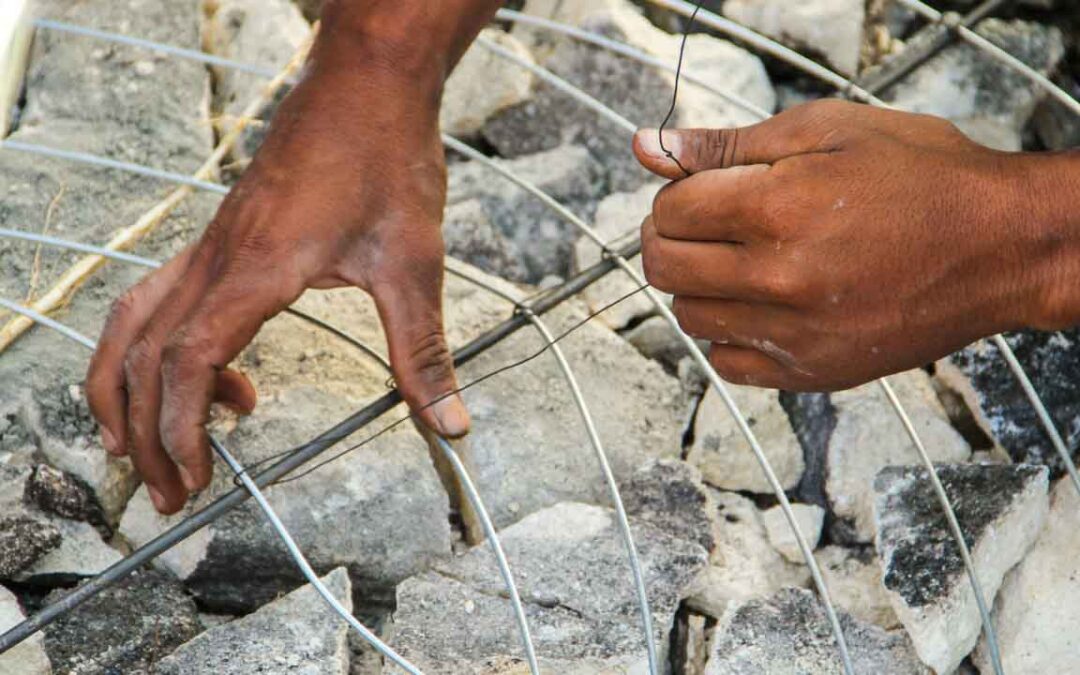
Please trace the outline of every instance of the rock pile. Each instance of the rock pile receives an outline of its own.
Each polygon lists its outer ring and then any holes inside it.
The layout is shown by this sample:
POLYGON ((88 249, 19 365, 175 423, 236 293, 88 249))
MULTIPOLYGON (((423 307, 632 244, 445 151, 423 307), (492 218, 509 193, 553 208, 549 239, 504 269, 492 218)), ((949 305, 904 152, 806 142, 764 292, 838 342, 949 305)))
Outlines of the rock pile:
MULTIPOLYGON (((651 301, 636 295, 562 341, 621 491, 647 585, 655 634, 645 636, 619 527, 585 425, 557 361, 548 353, 465 392, 475 431, 456 446, 501 533, 544 668, 557 673, 646 673, 646 636, 672 673, 834 673, 838 669, 835 642, 800 548, 746 441, 651 301)), ((794 394, 730 387, 784 489, 837 607, 857 673, 989 672, 988 649, 961 560, 914 447, 881 391, 873 384, 837 394, 794 394)), ((508 598, 481 529, 455 478, 419 432, 404 425, 308 475, 267 489, 268 498, 333 593, 363 621, 428 672, 526 673, 508 598)), ((153 563, 0 658, 0 673, 379 673, 383 667, 308 588, 255 506, 244 505, 187 539, 153 563)), ((974 558, 1009 672, 1050 672, 1080 661, 1080 646, 1061 627, 1078 621, 1076 514, 1080 501, 1025 399, 993 347, 975 345, 937 364, 890 378, 940 474, 974 558)), ((7 629, 234 487, 226 470, 177 517, 159 517, 127 460, 107 458, 81 389, 87 356, 46 330, 34 330, 0 356, 0 629, 7 629)), ((41 31, 35 41, 15 138, 188 173, 198 166, 264 80, 134 49, 41 31)), ((629 153, 626 134, 535 76, 475 45, 447 84, 442 129, 487 151, 498 164, 534 183, 614 242, 632 238, 662 183, 642 172, 629 153)), ((260 407, 249 417, 216 416, 212 430, 247 465, 311 438, 385 392, 387 374, 378 361, 288 315, 269 321, 237 363, 260 390, 260 407)), ((520 298, 601 260, 600 248, 525 192, 474 161, 451 155, 445 233, 449 252, 485 283, 520 298)), ((278 68, 308 39, 318 3, 286 0, 40 0, 41 14, 278 68)), ((168 187, 149 179, 0 151, 0 227, 42 230, 95 245, 151 207, 168 187)), ((895 104, 947 116, 980 141, 1016 149, 1068 131, 1032 121, 1043 94, 967 46, 950 46, 882 96, 895 104)), ((886 3, 855 1, 730 0, 704 3, 855 76, 913 34, 918 24, 886 3)), ((483 36, 581 87, 636 124, 657 124, 672 99, 672 75, 548 30, 501 22, 483 36)), ((688 39, 685 69, 769 112, 822 91, 741 46, 702 31, 688 39)), ((673 63, 680 43, 672 14, 625 0, 526 0, 523 11, 603 34, 673 63)), ((1073 450, 1080 444, 1080 403, 1073 375, 1080 353, 1074 332, 1009 337, 1073 450)), ((1057 68, 1067 42, 1049 10, 1030 9, 1026 21, 985 20, 977 29, 1047 73, 1057 68)), ((448 337, 458 347, 513 314, 510 302, 453 275, 444 286, 448 337)), ((385 340, 372 302, 356 289, 305 293, 297 305, 385 354, 385 340)), ((0 248, 0 296, 40 295, 77 256, 5 242, 0 248)), ((141 272, 113 262, 57 316, 88 335, 97 335, 112 300, 141 272)), ((138 254, 165 259, 194 238, 214 213, 218 197, 194 194, 137 247, 138 254)), ((680 93, 676 125, 725 127, 755 120, 747 110, 688 83, 680 93)), ((542 319, 557 334, 636 286, 617 272, 542 319)), ((464 383, 539 351, 545 342, 527 327, 460 369, 464 383)), ((250 160, 266 131, 256 123, 221 168, 226 182, 250 160)))

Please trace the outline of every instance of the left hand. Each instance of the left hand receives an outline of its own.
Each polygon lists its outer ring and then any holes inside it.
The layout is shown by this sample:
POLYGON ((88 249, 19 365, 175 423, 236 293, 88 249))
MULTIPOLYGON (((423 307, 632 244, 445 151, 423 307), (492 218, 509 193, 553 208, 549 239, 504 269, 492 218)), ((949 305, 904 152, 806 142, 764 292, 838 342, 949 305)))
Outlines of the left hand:
POLYGON ((657 288, 675 295, 673 310, 687 334, 711 341, 710 361, 722 377, 733 382, 793 390, 836 390, 930 362, 986 335, 1023 326, 1060 326, 1076 319, 1067 305, 1070 263, 1061 259, 1063 232, 1056 231, 1041 204, 1055 202, 1035 176, 1054 173, 1044 157, 997 152, 974 143, 946 120, 830 100, 803 105, 752 127, 724 130, 665 131, 664 142, 692 176, 688 176, 660 150, 655 129, 638 132, 633 148, 646 169, 676 181, 662 188, 642 229, 643 261, 647 279, 657 288))

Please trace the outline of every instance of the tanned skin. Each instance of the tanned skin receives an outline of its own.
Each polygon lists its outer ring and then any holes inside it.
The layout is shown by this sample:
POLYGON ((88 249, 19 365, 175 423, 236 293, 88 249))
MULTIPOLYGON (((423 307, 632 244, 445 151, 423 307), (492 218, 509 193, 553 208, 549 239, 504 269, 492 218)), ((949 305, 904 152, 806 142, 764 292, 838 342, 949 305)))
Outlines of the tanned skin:
MULTIPOLYGON (((1080 195, 1080 168, 1070 155, 1009 154, 991 151, 970 141, 945 120, 834 101, 810 103, 749 128, 665 131, 665 144, 692 175, 688 176, 660 150, 655 130, 638 132, 633 147, 644 167, 674 182, 662 189, 642 227, 644 269, 651 284, 675 295, 674 310, 686 332, 712 342, 710 361, 722 376, 734 382, 795 390, 835 390, 932 361, 982 336, 1019 327, 1060 328, 1080 320, 1073 283, 1078 277, 1077 218, 1061 195, 1080 195)), ((211 480, 212 460, 205 427, 212 401, 249 413, 255 406, 256 393, 244 375, 226 368, 263 325, 310 288, 360 287, 373 296, 386 332, 395 381, 422 423, 451 438, 468 433, 470 417, 457 395, 425 407, 457 386, 443 331, 441 296, 446 169, 437 124, 444 79, 501 2, 494 0, 328 0, 304 78, 283 103, 259 152, 200 240, 128 291, 115 305, 90 365, 86 391, 108 452, 131 457, 160 513, 173 513, 211 480)))

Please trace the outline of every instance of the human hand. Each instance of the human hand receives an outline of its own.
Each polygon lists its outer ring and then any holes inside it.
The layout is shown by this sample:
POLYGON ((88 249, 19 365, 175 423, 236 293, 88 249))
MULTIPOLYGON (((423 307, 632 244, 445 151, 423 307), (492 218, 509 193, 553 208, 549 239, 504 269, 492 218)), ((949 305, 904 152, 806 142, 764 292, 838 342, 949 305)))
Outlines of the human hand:
POLYGON ((722 377, 733 382, 794 390, 837 390, 930 362, 986 335, 1021 327, 1062 327, 1078 320, 1073 296, 1078 264, 1060 219, 1049 211, 1054 200, 1044 176, 1056 173, 1049 157, 997 152, 974 143, 946 120, 825 99, 796 108, 756 125, 740 129, 664 131, 664 143, 690 173, 689 177, 659 149, 656 130, 639 131, 633 149, 646 169, 676 181, 662 188, 642 227, 643 265, 650 284, 675 296, 673 310, 687 334, 711 341, 710 361, 722 377))
POLYGON ((178 511, 190 493, 207 487, 213 465, 205 428, 212 400, 220 400, 245 413, 255 406, 255 392, 244 376, 225 368, 268 320, 297 299, 306 289, 356 286, 371 293, 386 331, 395 380, 407 402, 425 424, 450 438, 466 434, 470 417, 457 394, 425 407, 456 388, 453 366, 443 333, 441 305, 443 246, 440 227, 445 199, 445 164, 438 129, 438 104, 442 71, 397 73, 399 64, 336 58, 326 50, 314 53, 307 76, 281 104, 263 146, 198 242, 128 291, 114 306, 86 377, 88 401, 102 428, 103 443, 112 454, 130 456, 147 486, 155 507, 164 514, 178 511))

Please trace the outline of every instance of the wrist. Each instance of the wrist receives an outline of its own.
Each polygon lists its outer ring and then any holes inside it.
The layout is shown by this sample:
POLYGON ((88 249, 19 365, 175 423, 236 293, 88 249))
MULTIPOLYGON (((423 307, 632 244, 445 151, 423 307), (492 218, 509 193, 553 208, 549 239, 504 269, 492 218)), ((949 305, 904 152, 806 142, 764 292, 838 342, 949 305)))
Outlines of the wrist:
POLYGON ((1014 241, 1010 244, 1020 258, 1018 267, 1021 280, 1026 286, 1025 299, 1018 308, 1016 326, 1041 330, 1059 330, 1080 324, 1080 153, 1028 153, 1012 155, 1009 161, 1014 162, 1012 186, 1005 191, 1010 204, 1007 215, 1012 225, 1009 229, 1014 241))

